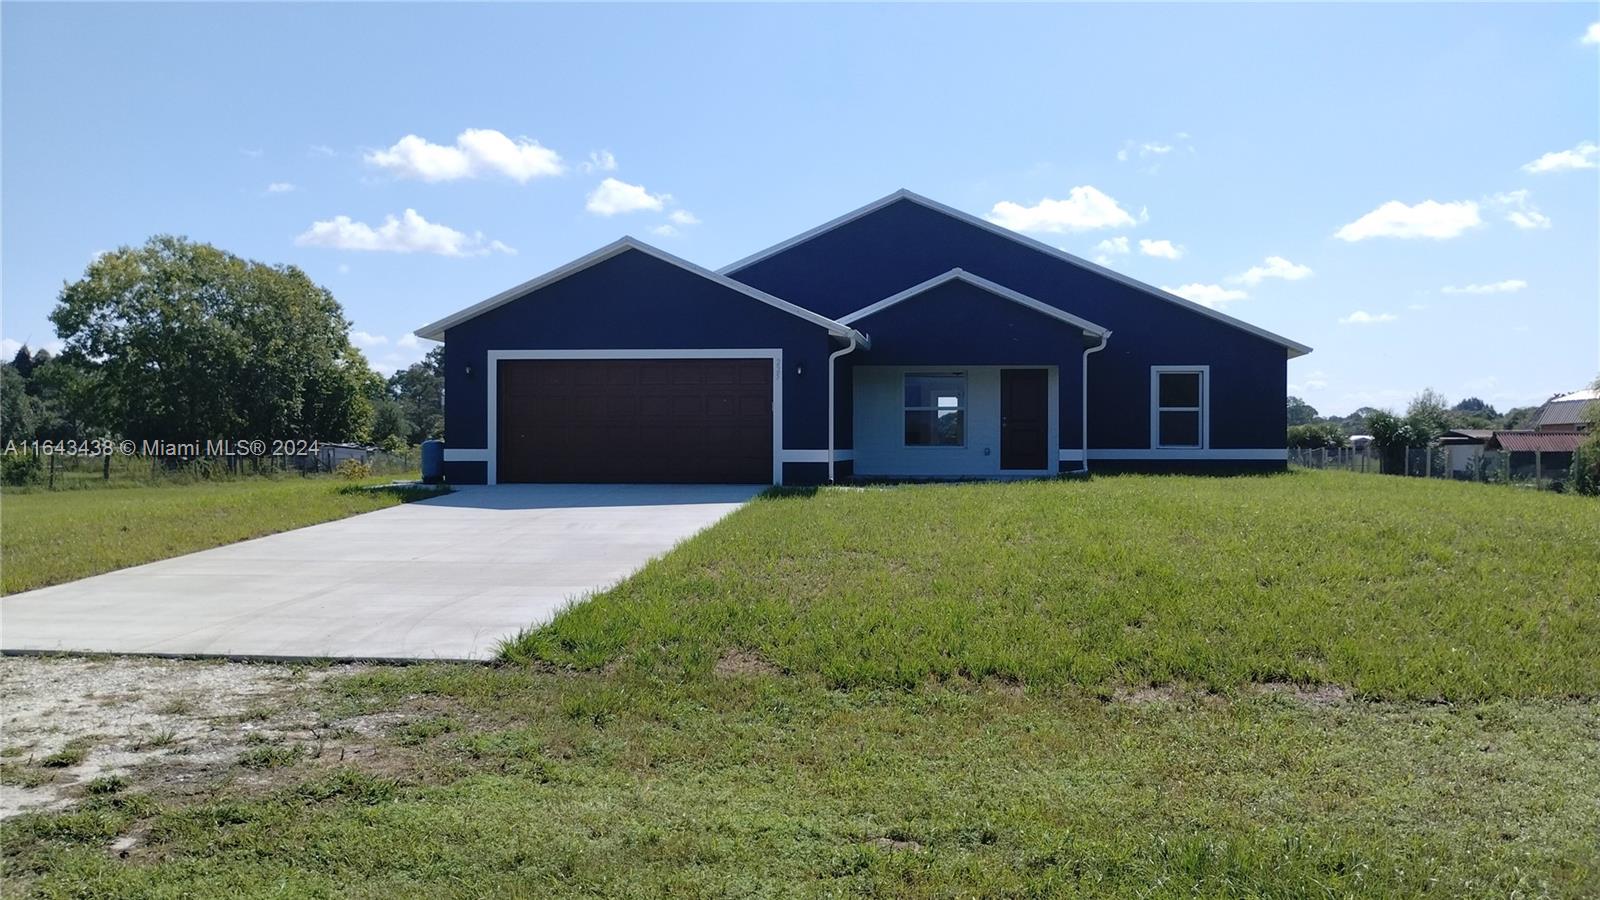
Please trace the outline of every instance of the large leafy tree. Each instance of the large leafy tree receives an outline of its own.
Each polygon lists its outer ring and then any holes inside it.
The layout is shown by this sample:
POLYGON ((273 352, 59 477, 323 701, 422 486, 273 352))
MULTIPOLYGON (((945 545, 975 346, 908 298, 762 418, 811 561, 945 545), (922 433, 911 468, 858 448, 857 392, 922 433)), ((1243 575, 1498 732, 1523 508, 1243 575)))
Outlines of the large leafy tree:
POLYGON ((423 360, 392 375, 388 382, 388 393, 399 405, 408 429, 406 440, 413 444, 432 438, 444 438, 444 404, 443 349, 441 345, 429 351, 423 360))
POLYGON ((1292 395, 1287 397, 1287 423, 1290 427, 1311 424, 1319 418, 1317 409, 1302 399, 1292 395))
POLYGON ((212 246, 172 236, 156 236, 140 248, 125 247, 97 258, 79 281, 66 285, 50 318, 66 346, 62 357, 81 372, 73 390, 94 397, 80 404, 90 426, 134 439, 282 438, 357 439, 366 437, 372 413, 371 396, 378 378, 347 338, 349 324, 330 292, 312 282, 299 268, 248 261, 212 246))

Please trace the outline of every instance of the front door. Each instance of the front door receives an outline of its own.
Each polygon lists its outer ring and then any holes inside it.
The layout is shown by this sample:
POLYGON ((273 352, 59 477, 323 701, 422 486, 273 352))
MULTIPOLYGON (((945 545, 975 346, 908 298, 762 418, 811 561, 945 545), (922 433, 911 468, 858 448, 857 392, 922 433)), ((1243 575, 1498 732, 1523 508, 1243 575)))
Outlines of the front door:
POLYGON ((1044 369, 1002 369, 1001 374, 1001 424, 1000 453, 1002 469, 1027 470, 1040 470, 1048 468, 1049 408, 1048 372, 1044 369))

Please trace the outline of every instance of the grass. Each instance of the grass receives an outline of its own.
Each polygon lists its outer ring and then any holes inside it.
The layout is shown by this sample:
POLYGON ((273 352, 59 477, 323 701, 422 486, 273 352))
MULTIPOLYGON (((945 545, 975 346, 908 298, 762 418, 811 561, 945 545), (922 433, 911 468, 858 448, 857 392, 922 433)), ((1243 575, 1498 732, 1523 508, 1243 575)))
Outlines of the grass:
POLYGON ((155 800, 130 785, 114 795, 128 804, 21 818, 0 827, 6 878, 40 896, 147 896, 1029 896, 1232 897, 1592 896, 1600 886, 1595 834, 1600 825, 1600 705, 1582 701, 1500 701, 1464 705, 1353 701, 1321 706, 1249 691, 1230 698, 1186 691, 1149 703, 1105 702, 1076 689, 1019 693, 1002 685, 956 682, 907 690, 830 690, 813 679, 766 675, 662 681, 636 673, 556 675, 522 667, 418 667, 382 669, 336 682, 324 701, 331 716, 380 713, 398 721, 363 768, 323 768, 310 758, 275 760, 275 787, 252 791, 238 786, 155 800), (121 834, 138 834, 141 845, 126 861, 107 856, 104 847, 121 834), (441 710, 468 728, 435 727, 441 710))
POLYGON ((14 593, 387 507, 432 494, 366 490, 335 478, 293 476, 90 491, 7 493, 0 497, 0 553, 5 561, 0 573, 0 593, 14 593))
POLYGON ((268 743, 245 748, 216 782, 175 789, 171 769, 140 770, 116 791, 91 792, 74 810, 21 816, 0 826, 1 873, 17 894, 48 896, 769 896, 1261 898, 1600 897, 1600 692, 1596 677, 1600 504, 1577 498, 1417 480, 1308 473, 1250 479, 1100 478, 1088 482, 776 492, 736 513, 622 584, 507 646, 526 665, 375 667, 328 680, 294 716, 362 736, 358 755, 268 743), (138 840, 124 860, 105 848, 126 835, 138 840))
POLYGON ((1097 689, 1188 680, 1219 689, 1255 682, 1337 683, 1369 697, 1400 699, 1483 699, 1499 697, 1595 697, 1600 689, 1600 504, 1588 498, 1497 490, 1489 486, 1331 472, 1298 472, 1282 476, 1227 479, 1128 476, 1040 483, 941 485, 769 494, 616 587, 505 645, 506 658, 595 669, 620 658, 657 673, 704 673, 727 649, 753 650, 789 672, 816 674, 835 687, 906 686, 957 675, 1097 689))

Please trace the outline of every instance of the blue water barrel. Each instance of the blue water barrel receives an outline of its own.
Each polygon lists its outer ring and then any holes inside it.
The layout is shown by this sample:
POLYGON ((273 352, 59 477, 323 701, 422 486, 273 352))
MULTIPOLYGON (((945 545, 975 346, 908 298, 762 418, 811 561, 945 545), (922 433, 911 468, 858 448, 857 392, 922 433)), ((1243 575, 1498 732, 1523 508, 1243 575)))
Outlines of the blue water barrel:
POLYGON ((434 484, 442 482, 444 477, 443 466, 444 442, 439 440, 427 440, 421 443, 421 471, 423 483, 434 484))

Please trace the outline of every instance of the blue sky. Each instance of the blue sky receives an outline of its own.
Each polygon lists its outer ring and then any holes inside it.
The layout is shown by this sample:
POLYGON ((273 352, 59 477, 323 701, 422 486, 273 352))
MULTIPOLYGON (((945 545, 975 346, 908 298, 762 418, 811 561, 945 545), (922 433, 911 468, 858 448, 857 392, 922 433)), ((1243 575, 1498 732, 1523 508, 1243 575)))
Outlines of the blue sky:
POLYGON ((630 233, 713 269, 902 187, 998 221, 1317 348, 1290 365, 1291 389, 1325 412, 1398 405, 1426 386, 1511 407, 1585 385, 1600 369, 1600 31, 1597 5, 849 6, 42 5, 4 4, 0 336, 41 346, 54 338, 46 317, 63 282, 78 277, 95 253, 159 233, 180 233, 259 260, 297 264, 336 294, 373 363, 388 371, 423 354, 410 330, 630 233))

